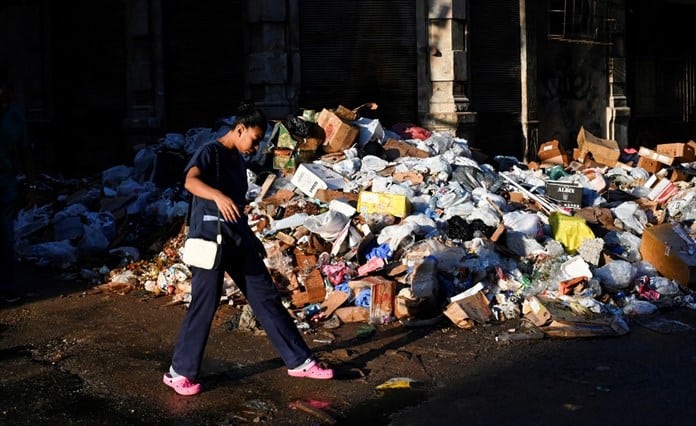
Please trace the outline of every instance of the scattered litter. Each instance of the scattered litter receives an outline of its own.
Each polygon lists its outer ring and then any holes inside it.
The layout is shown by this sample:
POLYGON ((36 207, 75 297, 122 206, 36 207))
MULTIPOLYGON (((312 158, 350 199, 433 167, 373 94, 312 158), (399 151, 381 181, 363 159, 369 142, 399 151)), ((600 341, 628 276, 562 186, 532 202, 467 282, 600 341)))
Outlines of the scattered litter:
MULTIPOLYGON (((361 110, 378 108, 371 102, 352 109, 341 105, 271 123, 259 154, 249 159, 247 214, 251 227, 267 251, 266 265, 296 323, 307 334, 317 327, 336 328, 351 322, 362 323, 356 337, 370 337, 383 325, 429 326, 446 319, 465 331, 489 322, 527 319, 535 328, 498 334, 497 341, 561 337, 620 336, 629 332, 629 321, 664 333, 682 331, 682 323, 658 320, 654 314, 663 308, 696 308, 692 290, 696 288, 695 161, 693 140, 640 148, 637 155, 625 155, 616 142, 600 138, 581 127, 574 147, 557 140, 541 143, 537 160, 526 165, 512 157, 490 157, 469 147, 468 141, 446 132, 430 131, 406 122, 387 128, 378 119, 361 117, 361 110)), ((190 270, 180 259, 185 233, 184 219, 190 196, 181 184, 181 174, 163 174, 163 170, 181 168, 200 145, 215 140, 213 129, 192 129, 184 134, 166 133, 158 144, 137 151, 133 165, 117 165, 93 177, 69 181, 42 175, 37 206, 20 210, 15 225, 18 255, 25 261, 74 273, 93 284, 92 292, 126 294, 136 289, 171 298, 169 306, 190 303, 190 270)), ((238 311, 228 327, 258 331, 251 309, 230 277, 226 275, 222 301, 238 311)), ((332 340, 316 337, 321 344, 332 340)))
POLYGON ((388 380, 383 383, 376 386, 376 390, 399 389, 407 389, 413 387, 413 385, 419 382, 418 380, 406 377, 395 377, 397 378, 392 378, 388 380))

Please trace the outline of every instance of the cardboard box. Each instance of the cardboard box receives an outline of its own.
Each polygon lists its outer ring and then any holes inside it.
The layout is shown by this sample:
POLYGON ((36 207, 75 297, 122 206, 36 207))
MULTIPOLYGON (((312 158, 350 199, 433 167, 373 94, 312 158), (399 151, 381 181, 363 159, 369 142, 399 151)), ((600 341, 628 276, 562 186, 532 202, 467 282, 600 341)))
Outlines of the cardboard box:
POLYGON ((691 141, 687 142, 687 145, 691 146, 693 149, 695 153, 696 151, 696 141, 690 140, 691 141))
POLYGON ((343 105, 339 105, 334 112, 342 119, 346 121, 353 121, 358 119, 359 115, 359 111, 365 108, 368 108, 375 111, 378 107, 377 103, 371 102, 366 102, 353 109, 349 109, 343 105))
POLYGON ((372 279, 370 283, 371 292, 370 297, 370 318, 369 322, 375 324, 382 324, 390 322, 394 307, 395 293, 395 282, 381 277, 371 277, 372 279))
POLYGON ((682 230, 685 236, 689 236, 678 224, 666 223, 644 229, 640 248, 640 252, 644 260, 652 264, 662 275, 690 288, 696 288, 696 242, 691 238, 687 239, 679 235, 682 230))
POLYGON ((409 215, 411 208, 410 202, 405 195, 397 194, 380 193, 367 191, 361 191, 358 196, 357 209, 360 213, 365 214, 375 213, 384 214, 389 214, 398 217, 405 217, 409 215))
POLYGON ((655 151, 661 154, 665 154, 676 159, 681 162, 692 162, 696 158, 696 154, 693 147, 687 143, 670 143, 666 144, 657 144, 655 151))
POLYGON ((571 182, 550 180, 546 182, 546 195, 558 204, 565 207, 572 208, 582 208, 582 201, 583 189, 582 185, 571 182))
POLYGON ((325 139, 322 146, 326 153, 332 153, 342 151, 351 147, 355 142, 359 134, 358 127, 344 121, 334 113, 324 108, 320 114, 318 120, 319 126, 323 128, 325 133, 325 139))
POLYGON ((584 160, 588 153, 591 153, 594 161, 607 166, 613 167, 620 157, 620 150, 617 142, 613 140, 602 139, 595 136, 582 127, 581 128, 577 137, 577 143, 580 150, 579 160, 584 160))
POLYGON ((300 164, 291 179, 291 183, 297 187, 301 191, 308 196, 313 197, 318 189, 331 189, 335 190, 343 188, 345 181, 342 175, 320 164, 307 163, 305 164, 300 164))
POLYGON ((543 304, 536 296, 528 296, 523 302, 522 309, 522 313, 526 319, 530 320, 534 325, 538 327, 546 325, 552 320, 551 315, 547 308, 543 304))
POLYGON ((304 289, 293 292, 291 296, 292 304, 296 307, 300 307, 309 304, 322 302, 326 296, 326 290, 322 274, 318 269, 314 269, 310 274, 304 277, 304 289))
POLYGON ((658 203, 663 203, 667 201, 679 191, 678 187, 671 181, 667 179, 659 179, 656 175, 652 175, 643 186, 650 189, 647 198, 658 203))
POLYGON ((492 315, 489 302, 486 296, 481 290, 472 295, 448 304, 444 313, 455 325, 461 328, 467 329, 473 327, 473 322, 480 323, 484 323, 489 321, 492 315))
POLYGON ((674 162, 674 158, 670 156, 665 154, 661 154, 655 151, 641 146, 639 149, 639 156, 648 158, 659 162, 666 165, 670 165, 674 162))
POLYGON ((685 171, 680 169, 675 168, 671 170, 670 180, 673 182, 682 181, 683 181, 687 180, 689 176, 685 171))
POLYGON ((663 163, 653 159, 646 157, 640 157, 636 166, 642 168, 650 173, 655 173, 663 168, 663 163))
POLYGON ((546 164, 563 165, 569 163, 569 157, 565 150, 558 140, 554 140, 543 143, 540 147, 537 154, 539 159, 541 163, 546 164))

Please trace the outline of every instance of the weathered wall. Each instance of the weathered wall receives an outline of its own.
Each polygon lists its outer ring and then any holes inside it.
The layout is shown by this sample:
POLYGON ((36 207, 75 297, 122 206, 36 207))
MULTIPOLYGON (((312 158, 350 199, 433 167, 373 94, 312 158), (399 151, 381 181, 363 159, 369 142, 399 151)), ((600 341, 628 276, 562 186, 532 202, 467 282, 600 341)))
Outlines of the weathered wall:
POLYGON ((603 119, 607 102, 607 82, 606 47, 586 44, 574 44, 544 40, 539 42, 539 53, 537 59, 537 115, 539 122, 539 143, 557 138, 566 148, 576 147, 576 136, 581 126, 600 138, 604 134, 603 119))

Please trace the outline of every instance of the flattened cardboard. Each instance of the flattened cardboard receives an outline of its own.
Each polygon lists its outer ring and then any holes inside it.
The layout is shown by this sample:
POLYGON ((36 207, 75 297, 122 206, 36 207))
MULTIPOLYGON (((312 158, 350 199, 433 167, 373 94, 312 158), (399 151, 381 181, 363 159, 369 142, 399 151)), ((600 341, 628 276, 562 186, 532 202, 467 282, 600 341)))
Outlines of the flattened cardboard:
POLYGON ((320 305, 321 312, 325 318, 331 317, 338 308, 342 305, 348 300, 350 295, 348 293, 341 291, 332 291, 320 305))
POLYGON ((351 192, 345 192, 336 190, 324 189, 318 189, 315 194, 314 197, 321 202, 328 203, 333 200, 342 200, 352 204, 357 202, 358 198, 358 194, 351 192))
POLYGON ((359 322, 365 322, 369 321, 369 309, 364 307, 352 306, 344 306, 346 307, 341 307, 335 310, 334 314, 344 323, 359 322))
POLYGON ((417 148, 411 144, 391 138, 388 138, 383 147, 385 151, 385 156, 388 161, 394 160, 400 157, 408 157, 427 158, 431 155, 426 151, 417 148))

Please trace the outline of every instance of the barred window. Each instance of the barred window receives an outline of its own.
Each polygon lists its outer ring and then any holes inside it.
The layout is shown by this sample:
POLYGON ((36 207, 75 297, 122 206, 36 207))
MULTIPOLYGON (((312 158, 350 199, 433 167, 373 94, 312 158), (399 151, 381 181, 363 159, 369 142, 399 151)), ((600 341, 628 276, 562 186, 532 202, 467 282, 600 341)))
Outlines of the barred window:
POLYGON ((611 45, 611 35, 617 31, 616 8, 612 0, 548 0, 548 27, 547 34, 549 39, 570 42, 604 44, 611 45))

